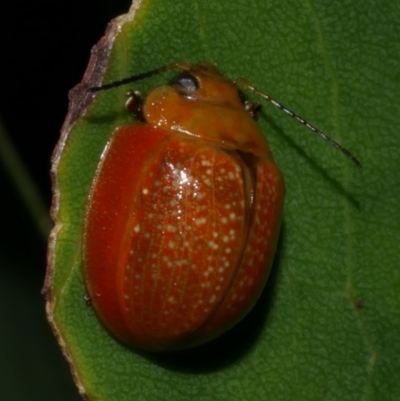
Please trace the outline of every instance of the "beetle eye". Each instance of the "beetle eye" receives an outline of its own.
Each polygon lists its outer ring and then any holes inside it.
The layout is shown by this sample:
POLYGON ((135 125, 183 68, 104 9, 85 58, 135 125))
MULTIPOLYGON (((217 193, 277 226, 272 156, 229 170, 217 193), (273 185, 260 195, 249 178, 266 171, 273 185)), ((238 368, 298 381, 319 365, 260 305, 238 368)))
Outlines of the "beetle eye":
POLYGON ((179 74, 174 81, 173 84, 177 89, 185 94, 191 95, 190 94, 197 91, 199 87, 199 84, 196 78, 191 74, 187 72, 182 72, 184 73, 179 74))
POLYGON ((244 108, 254 120, 257 120, 262 107, 261 106, 260 104, 251 102, 252 101, 245 101, 244 106, 244 108))

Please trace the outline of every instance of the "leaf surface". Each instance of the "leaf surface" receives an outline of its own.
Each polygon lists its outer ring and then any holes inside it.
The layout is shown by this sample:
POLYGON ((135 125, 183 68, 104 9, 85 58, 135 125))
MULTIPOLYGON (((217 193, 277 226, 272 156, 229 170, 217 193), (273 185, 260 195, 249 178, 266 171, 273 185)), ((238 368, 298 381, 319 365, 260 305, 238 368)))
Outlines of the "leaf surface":
MULTIPOLYGON (((399 268, 400 228, 399 109, 400 5, 385 0, 377 5, 372 1, 356 2, 236 1, 143 0, 132 7, 130 14, 115 21, 95 50, 83 83, 72 92, 70 109, 59 145, 54 155, 55 193, 53 215, 57 223, 50 245, 48 277, 48 316, 73 367, 78 387, 93 400, 109 401, 146 400, 246 401, 259 400, 399 400, 400 384, 397 378, 400 367, 400 276, 399 268), (303 127, 268 105, 264 105, 259 122, 285 178, 287 191, 281 234, 272 274, 263 295, 253 311, 235 328, 218 340, 196 349, 172 354, 150 355, 134 352, 115 341, 102 327, 91 308, 84 303, 85 291, 80 271, 82 222, 87 196, 100 155, 113 128, 132 119, 124 110, 127 86, 101 93, 93 99, 85 88, 153 69, 179 59, 194 63, 200 61, 214 62, 230 78, 243 76, 333 137, 357 156, 363 165, 361 169, 303 127)), ((168 73, 134 85, 143 93, 170 78, 168 73)))

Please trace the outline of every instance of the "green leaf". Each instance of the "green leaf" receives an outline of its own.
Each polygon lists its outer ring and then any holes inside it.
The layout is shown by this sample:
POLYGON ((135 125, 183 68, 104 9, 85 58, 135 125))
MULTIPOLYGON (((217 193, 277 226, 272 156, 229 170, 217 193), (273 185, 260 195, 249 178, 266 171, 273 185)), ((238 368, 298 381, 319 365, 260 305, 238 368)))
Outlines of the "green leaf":
MULTIPOLYGON (((94 400, 108 401, 145 400, 247 401, 256 400, 400 400, 400 292, 399 250, 400 246, 400 175, 398 150, 400 146, 398 95, 400 91, 400 4, 386 0, 377 3, 369 0, 363 2, 239 1, 144 0, 110 27, 108 35, 95 50, 83 82, 73 93, 70 111, 54 160, 53 168, 57 183, 53 215, 57 223, 50 246, 50 266, 47 279, 48 295, 48 315, 65 353, 71 362, 80 391, 94 400), (88 86, 113 81, 178 60, 214 62, 229 78, 243 76, 336 139, 359 158, 363 166, 360 170, 339 152, 273 107, 265 104, 259 123, 268 140, 275 159, 285 176, 287 191, 281 235, 271 278, 256 308, 233 330, 214 342, 196 349, 178 353, 157 355, 140 354, 121 345, 106 332, 84 300, 85 291, 80 271, 82 219, 89 188, 101 153, 113 128, 131 119, 124 110, 127 86, 101 93, 94 98, 85 91, 88 86)), ((165 74, 135 85, 143 93, 169 78, 165 74)))

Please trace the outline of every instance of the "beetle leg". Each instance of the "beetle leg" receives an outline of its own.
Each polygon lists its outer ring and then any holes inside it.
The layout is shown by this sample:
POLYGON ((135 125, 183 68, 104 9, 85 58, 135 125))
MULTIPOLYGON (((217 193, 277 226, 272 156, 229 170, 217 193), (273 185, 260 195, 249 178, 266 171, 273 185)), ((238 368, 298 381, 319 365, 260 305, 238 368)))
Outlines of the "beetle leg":
POLYGON ((125 104, 125 109, 131 114, 137 118, 141 121, 144 121, 144 119, 142 111, 142 107, 143 103, 142 98, 140 92, 132 90, 131 90, 127 93, 128 97, 128 98, 125 104))

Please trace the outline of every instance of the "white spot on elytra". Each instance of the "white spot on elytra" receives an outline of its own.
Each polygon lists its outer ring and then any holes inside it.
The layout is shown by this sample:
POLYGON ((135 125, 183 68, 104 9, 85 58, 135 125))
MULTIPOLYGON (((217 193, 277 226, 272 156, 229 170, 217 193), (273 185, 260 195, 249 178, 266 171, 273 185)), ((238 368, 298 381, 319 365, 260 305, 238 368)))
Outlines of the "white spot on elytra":
POLYGON ((177 230, 177 228, 175 226, 168 224, 166 228, 168 232, 176 232, 177 230))
POLYGON ((208 243, 209 247, 213 249, 213 250, 217 250, 219 248, 218 244, 213 241, 209 241, 208 243))
POLYGON ((143 195, 148 195, 149 194, 149 190, 146 188, 145 187, 142 191, 143 195))
POLYGON ((137 233, 141 232, 140 231, 140 224, 137 224, 134 228, 134 232, 137 233))
POLYGON ((216 299, 216 295, 212 295, 209 300, 209 303, 214 303, 216 299))
POLYGON ((200 225, 202 225, 206 223, 206 218, 203 217, 195 219, 195 224, 199 226, 200 225))
POLYGON ((174 249, 175 247, 175 242, 173 241, 169 241, 168 244, 168 246, 170 249, 174 249))

